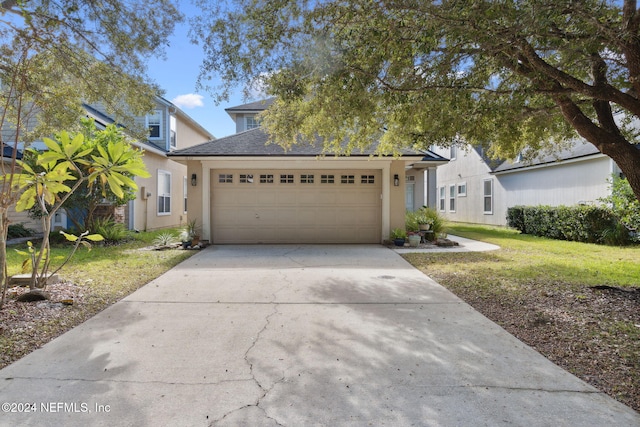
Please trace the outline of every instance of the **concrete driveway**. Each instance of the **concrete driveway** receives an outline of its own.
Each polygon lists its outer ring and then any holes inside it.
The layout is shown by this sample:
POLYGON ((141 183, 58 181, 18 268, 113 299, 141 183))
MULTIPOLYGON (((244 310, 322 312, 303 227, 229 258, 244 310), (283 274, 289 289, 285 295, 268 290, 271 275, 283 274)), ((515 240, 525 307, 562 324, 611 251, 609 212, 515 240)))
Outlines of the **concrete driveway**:
POLYGON ((12 403, 0 417, 1 426, 85 426, 89 425, 122 426, 500 426, 640 426, 640 415, 562 370, 497 326, 383 246, 285 246, 225 246, 208 248, 85 323, 0 372, 0 402, 12 403))

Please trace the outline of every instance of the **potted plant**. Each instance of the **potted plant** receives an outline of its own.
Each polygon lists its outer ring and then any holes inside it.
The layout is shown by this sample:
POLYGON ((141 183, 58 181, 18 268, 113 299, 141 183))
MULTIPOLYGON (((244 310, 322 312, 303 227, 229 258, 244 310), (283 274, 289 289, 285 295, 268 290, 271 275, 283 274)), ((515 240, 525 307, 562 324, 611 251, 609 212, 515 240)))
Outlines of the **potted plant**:
POLYGON ((419 246, 421 240, 421 236, 417 233, 409 233, 408 238, 410 247, 418 247, 418 244, 419 246))
POLYGON ((195 219, 187 223, 183 229, 180 234, 180 239, 184 248, 192 247, 198 245, 200 237, 198 231, 195 219))
POLYGON ((396 228, 391 231, 390 238, 394 243, 397 246, 404 246, 406 238, 407 238, 407 234, 405 230, 400 228, 396 228))
POLYGON ((425 212, 421 212, 421 213, 418 218, 418 222, 420 231, 428 231, 433 223, 433 218, 428 217, 425 212))

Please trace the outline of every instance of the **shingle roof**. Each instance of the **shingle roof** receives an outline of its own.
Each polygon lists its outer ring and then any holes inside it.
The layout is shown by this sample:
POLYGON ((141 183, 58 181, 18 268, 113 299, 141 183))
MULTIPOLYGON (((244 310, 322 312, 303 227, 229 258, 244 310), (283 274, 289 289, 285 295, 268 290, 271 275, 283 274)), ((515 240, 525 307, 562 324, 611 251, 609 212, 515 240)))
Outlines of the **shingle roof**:
POLYGON ((267 109, 273 102, 275 98, 267 98, 269 99, 262 100, 241 105, 228 108, 225 109, 226 112, 230 113, 251 112, 262 111, 267 109))
MULTIPOLYGON (((277 144, 267 144, 268 136, 260 127, 211 141, 195 146, 171 152, 168 156, 185 157, 203 156, 208 157, 234 156, 255 157, 284 156, 307 156, 330 155, 335 154, 323 152, 323 145, 319 139, 316 144, 295 144, 288 151, 277 144)), ((400 152, 407 156, 425 156, 424 160, 441 161, 445 159, 433 153, 406 149, 400 152)), ((362 152, 358 151, 353 152, 350 156, 369 156, 375 153, 376 145, 372 146, 362 152)))
POLYGON ((600 154, 597 148, 592 144, 585 141, 576 140, 571 147, 554 153, 543 153, 529 162, 518 162, 506 161, 492 171, 495 172, 507 172, 530 167, 556 163, 561 161, 577 159, 596 155, 600 154))

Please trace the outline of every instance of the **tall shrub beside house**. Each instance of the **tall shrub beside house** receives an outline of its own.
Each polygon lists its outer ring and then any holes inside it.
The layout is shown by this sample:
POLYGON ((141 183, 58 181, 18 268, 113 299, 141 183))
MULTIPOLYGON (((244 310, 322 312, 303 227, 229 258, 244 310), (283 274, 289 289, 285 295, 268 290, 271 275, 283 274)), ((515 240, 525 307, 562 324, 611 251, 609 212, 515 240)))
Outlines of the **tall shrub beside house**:
POLYGON ((614 175, 611 182, 611 195, 601 200, 609 205, 620 222, 630 233, 630 240, 635 243, 640 243, 640 202, 635 196, 631 188, 627 179, 614 175))

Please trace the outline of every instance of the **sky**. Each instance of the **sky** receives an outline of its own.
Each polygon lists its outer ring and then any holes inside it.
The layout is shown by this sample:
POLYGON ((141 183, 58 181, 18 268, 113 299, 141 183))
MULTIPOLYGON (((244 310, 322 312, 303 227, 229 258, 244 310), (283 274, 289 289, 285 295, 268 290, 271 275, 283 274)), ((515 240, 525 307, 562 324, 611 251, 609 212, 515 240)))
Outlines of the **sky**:
POLYGON ((240 88, 231 96, 229 101, 216 106, 212 97, 205 91, 199 93, 195 91, 196 82, 203 56, 201 47, 190 43, 188 37, 189 24, 187 18, 197 12, 189 1, 179 1, 180 10, 187 16, 186 22, 176 26, 173 36, 169 38, 170 45, 166 49, 166 60, 160 59, 154 59, 148 62, 148 76, 165 91, 164 98, 172 102, 217 138, 230 135, 235 133, 235 125, 232 119, 223 109, 232 107, 256 100, 256 99, 243 100, 240 88))

